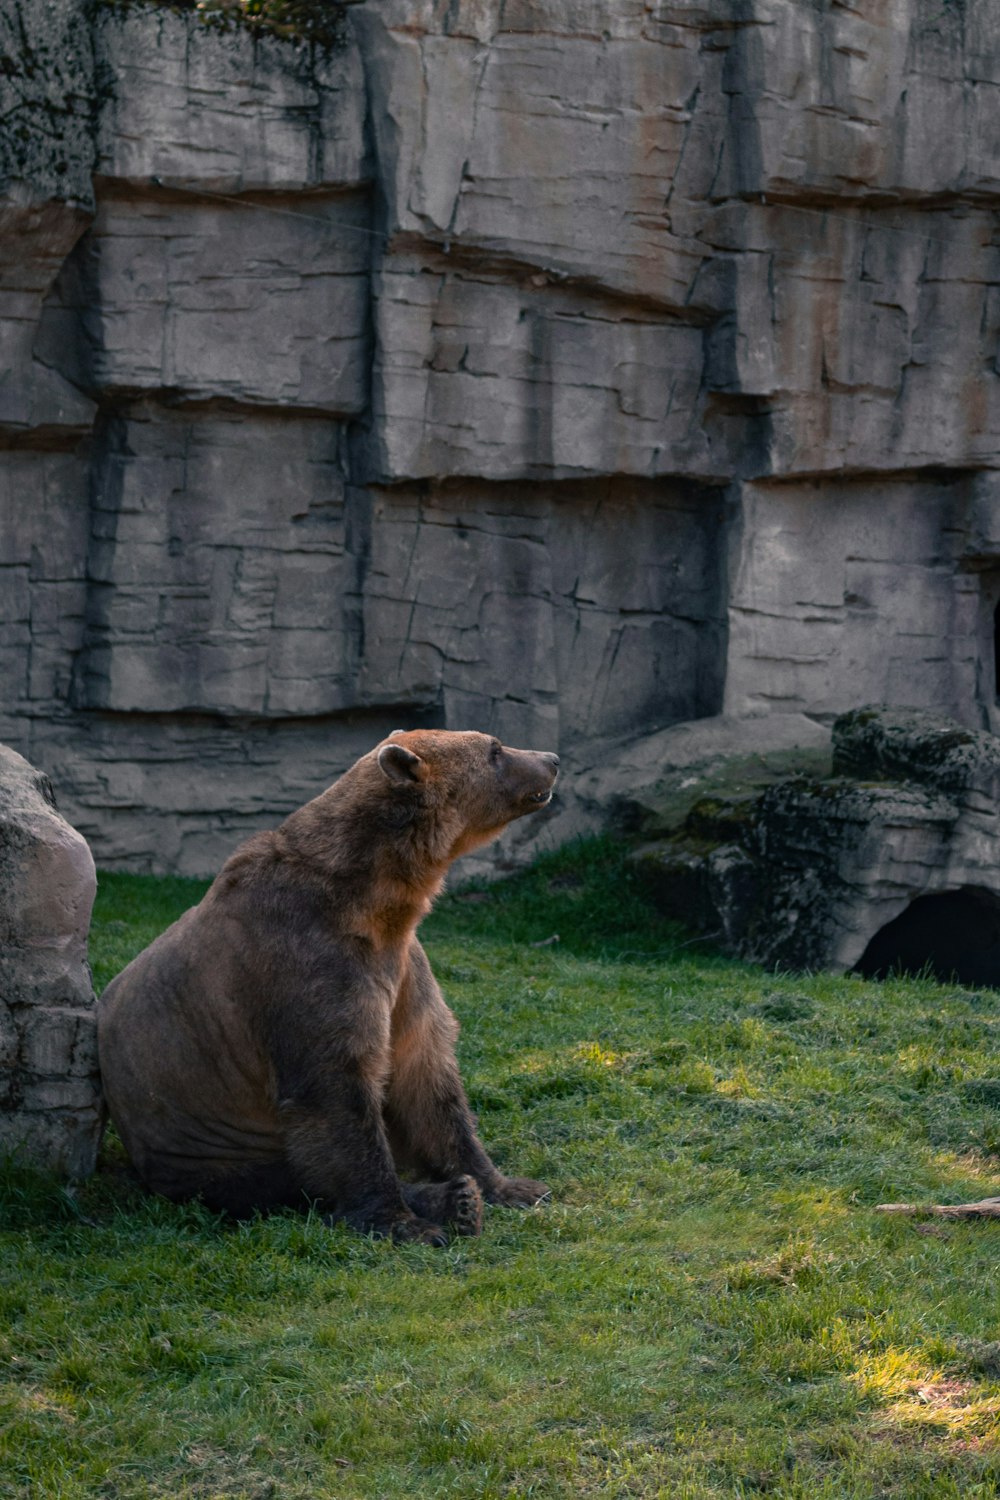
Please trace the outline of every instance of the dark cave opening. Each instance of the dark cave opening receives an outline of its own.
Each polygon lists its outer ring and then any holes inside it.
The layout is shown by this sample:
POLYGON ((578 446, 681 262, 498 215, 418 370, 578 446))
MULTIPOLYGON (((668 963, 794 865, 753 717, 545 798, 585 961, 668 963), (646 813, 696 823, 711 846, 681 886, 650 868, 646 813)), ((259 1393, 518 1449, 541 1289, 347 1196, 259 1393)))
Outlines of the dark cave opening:
POLYGON ((1000 897, 980 887, 966 887, 959 890, 917 897, 901 914, 874 934, 855 970, 869 978, 883 978, 892 973, 914 974, 925 972, 943 982, 1000 987, 1000 897))

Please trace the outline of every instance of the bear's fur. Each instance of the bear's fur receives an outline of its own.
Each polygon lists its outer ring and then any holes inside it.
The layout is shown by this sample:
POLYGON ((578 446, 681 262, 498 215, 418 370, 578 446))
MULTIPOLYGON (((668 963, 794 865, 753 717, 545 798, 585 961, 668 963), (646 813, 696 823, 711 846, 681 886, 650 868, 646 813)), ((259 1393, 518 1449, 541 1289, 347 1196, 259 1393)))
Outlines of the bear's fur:
POLYGON ((442 1244, 444 1222, 469 1235, 479 1233, 483 1201, 527 1207, 548 1193, 544 1183, 501 1176, 477 1138, 455 1059, 456 1022, 442 997, 415 932, 454 858, 493 839, 508 823, 548 803, 559 762, 554 754, 510 749, 485 734, 438 731, 396 732, 275 830, 252 837, 231 856, 200 904, 185 914, 110 983, 98 1007, 100 1065, 108 1105, 135 1168, 148 1188, 172 1198, 197 1197, 236 1216, 315 1199, 327 1214, 364 1231, 442 1244), (419 1174, 420 1184, 400 1180, 400 1171, 419 1174))

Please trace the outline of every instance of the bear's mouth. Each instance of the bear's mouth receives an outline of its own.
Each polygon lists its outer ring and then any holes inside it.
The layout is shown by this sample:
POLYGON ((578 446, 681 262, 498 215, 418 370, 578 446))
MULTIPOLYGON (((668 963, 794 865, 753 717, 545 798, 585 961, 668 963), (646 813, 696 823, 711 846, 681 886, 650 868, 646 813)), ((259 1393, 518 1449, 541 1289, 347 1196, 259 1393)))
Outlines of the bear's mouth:
POLYGON ((541 807, 546 805, 551 801, 553 794, 552 789, 549 789, 529 794, 528 800, 534 807, 541 807))

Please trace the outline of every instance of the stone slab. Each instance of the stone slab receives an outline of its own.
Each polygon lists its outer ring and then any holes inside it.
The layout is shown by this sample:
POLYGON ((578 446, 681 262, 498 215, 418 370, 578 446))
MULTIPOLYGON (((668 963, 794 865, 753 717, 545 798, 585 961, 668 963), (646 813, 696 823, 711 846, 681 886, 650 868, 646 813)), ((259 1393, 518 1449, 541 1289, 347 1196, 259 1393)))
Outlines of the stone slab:
POLYGON ((102 177, 147 188, 155 177, 174 187, 189 186, 232 192, 291 190, 361 184, 370 176, 365 137, 365 87, 362 59, 351 43, 334 52, 302 47, 237 26, 225 31, 210 31, 197 16, 138 1, 124 8, 100 8, 93 39, 98 63, 104 81, 97 134, 97 169, 102 177))
POLYGON ((309 198, 298 207, 286 197, 277 205, 247 198, 217 201, 153 194, 138 199, 104 192, 94 222, 67 263, 48 303, 36 345, 41 356, 91 392, 171 391, 172 398, 228 400, 238 404, 297 407, 346 414, 363 411, 368 394, 368 196, 356 193, 309 198))

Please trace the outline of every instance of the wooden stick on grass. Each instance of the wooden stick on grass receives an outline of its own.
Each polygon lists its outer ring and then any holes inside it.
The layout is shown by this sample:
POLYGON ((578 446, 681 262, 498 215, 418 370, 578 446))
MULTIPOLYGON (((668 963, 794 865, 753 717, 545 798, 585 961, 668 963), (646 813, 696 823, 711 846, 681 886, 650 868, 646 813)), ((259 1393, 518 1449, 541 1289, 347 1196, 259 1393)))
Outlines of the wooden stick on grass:
POLYGON ((989 1197, 971 1203, 936 1205, 925 1205, 913 1203, 889 1203, 876 1205, 874 1211, 913 1216, 933 1216, 958 1219, 987 1218, 1000 1218, 1000 1197, 989 1197))

